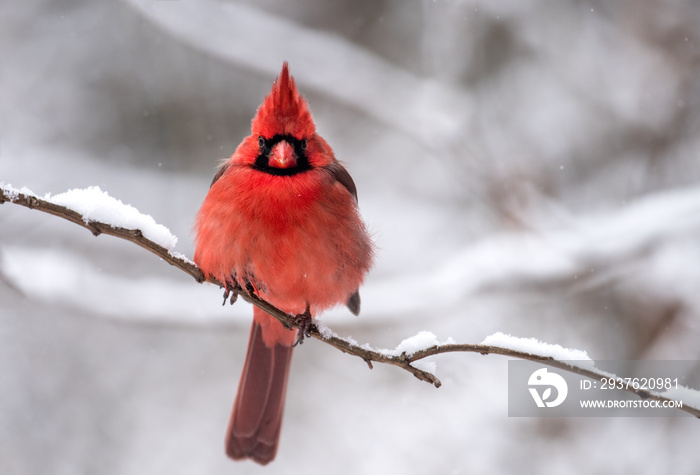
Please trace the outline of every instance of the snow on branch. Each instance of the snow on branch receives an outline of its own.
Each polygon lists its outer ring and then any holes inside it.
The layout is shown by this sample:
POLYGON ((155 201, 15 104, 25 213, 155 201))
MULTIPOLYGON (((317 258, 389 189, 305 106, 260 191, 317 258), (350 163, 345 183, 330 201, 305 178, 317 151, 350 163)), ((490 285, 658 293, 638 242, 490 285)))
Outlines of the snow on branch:
MULTIPOLYGON (((394 349, 376 349, 366 344, 360 345, 352 339, 340 337, 322 324, 311 324, 309 335, 346 353, 361 358, 371 369, 373 363, 382 363, 400 367, 419 379, 440 388, 441 382, 434 374, 434 364, 423 360, 428 357, 446 353, 461 352, 479 353, 483 355, 496 354, 536 362, 600 381, 615 376, 597 369, 585 352, 540 342, 534 339, 519 338, 499 333, 489 336, 480 344, 460 344, 450 340, 440 343, 433 333, 424 331, 404 340, 394 349), (576 366, 563 360, 581 361, 576 366)), ((0 204, 8 202, 61 217, 90 230, 94 235, 107 234, 135 243, 157 255, 167 262, 190 275, 199 283, 207 281, 224 288, 224 284, 213 278, 207 278, 191 260, 173 250, 177 240, 167 229, 148 216, 110 196, 96 187, 72 190, 56 196, 39 197, 27 189, 18 189, 0 182, 0 204)), ((700 392, 685 388, 681 392, 661 394, 624 385, 624 390, 643 398, 662 402, 682 398, 684 402, 680 409, 700 418, 700 392), (690 399, 697 407, 687 404, 690 399)), ((298 327, 298 320, 256 296, 238 288, 230 298, 233 303, 236 295, 266 311, 288 328, 298 327)))
POLYGON ((140 213, 137 209, 112 197, 97 187, 90 187, 86 189, 76 189, 54 196, 47 195, 41 198, 26 188, 18 189, 0 182, 0 203, 9 202, 64 218, 89 230, 96 236, 104 234, 115 236, 135 243, 157 255, 172 265, 182 270, 201 282, 205 280, 203 273, 193 262, 173 250, 178 239, 164 226, 155 222, 151 216, 140 213))

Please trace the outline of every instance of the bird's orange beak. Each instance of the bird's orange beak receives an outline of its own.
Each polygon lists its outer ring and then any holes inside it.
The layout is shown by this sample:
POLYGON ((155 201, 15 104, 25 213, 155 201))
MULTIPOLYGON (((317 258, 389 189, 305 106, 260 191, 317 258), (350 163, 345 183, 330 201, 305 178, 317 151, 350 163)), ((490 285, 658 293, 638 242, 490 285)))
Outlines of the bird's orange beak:
POLYGON ((283 169, 291 168, 297 166, 297 158, 295 153, 294 146, 283 140, 273 146, 269 158, 269 166, 276 168, 283 169))

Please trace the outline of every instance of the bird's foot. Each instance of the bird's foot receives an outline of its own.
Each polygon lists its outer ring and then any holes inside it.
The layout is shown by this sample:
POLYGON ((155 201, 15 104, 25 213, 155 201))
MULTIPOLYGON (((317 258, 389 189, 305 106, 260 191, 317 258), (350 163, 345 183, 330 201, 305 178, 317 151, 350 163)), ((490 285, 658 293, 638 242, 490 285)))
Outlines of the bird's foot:
POLYGON ((230 305, 234 304, 237 300, 238 297, 241 292, 260 298, 259 294, 262 288, 262 286, 256 281, 254 277, 247 274, 240 276, 235 273, 224 283, 224 298, 223 305, 226 305, 226 300, 230 298, 230 305))
POLYGON ((293 324, 298 328, 297 336, 294 345, 295 346, 303 344, 305 338, 311 336, 312 318, 308 304, 304 313, 295 315, 292 319, 293 324))
POLYGON ((224 289, 223 301, 222 305, 225 306, 227 298, 232 306, 237 300, 239 292, 241 289, 240 285, 234 281, 226 281, 224 289))

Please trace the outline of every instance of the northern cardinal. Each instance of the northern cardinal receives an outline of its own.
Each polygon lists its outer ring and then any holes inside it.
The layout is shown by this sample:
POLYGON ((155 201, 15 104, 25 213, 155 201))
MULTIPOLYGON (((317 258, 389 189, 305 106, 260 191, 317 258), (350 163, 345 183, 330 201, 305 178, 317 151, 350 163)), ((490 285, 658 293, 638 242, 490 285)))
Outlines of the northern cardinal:
MULTIPOLYGON (((238 289, 247 289, 287 313, 311 317, 328 308, 344 302, 355 315, 360 311, 359 288, 373 261, 373 244, 358 212, 356 188, 351 176, 336 159, 330 146, 317 133, 306 101, 299 93, 285 61, 280 74, 253 119, 251 134, 242 141, 229 160, 219 168, 196 218, 196 262, 205 274, 238 289)), ((253 322, 246 359, 226 437, 226 453, 233 459, 250 458, 263 465, 273 460, 278 447, 292 348, 297 337, 297 331, 288 329, 261 309, 254 307, 253 322)))

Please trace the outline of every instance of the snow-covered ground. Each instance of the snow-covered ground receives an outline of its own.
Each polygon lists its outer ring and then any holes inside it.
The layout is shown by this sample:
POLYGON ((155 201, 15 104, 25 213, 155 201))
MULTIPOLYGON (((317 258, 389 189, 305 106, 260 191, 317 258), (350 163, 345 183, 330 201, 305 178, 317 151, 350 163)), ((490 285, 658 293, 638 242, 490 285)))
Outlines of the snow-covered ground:
MULTIPOLYGON (((285 59, 310 103, 319 130, 347 165, 358 185, 361 209, 380 246, 377 263, 362 290, 363 310, 358 319, 339 307, 322 319, 336 333, 388 349, 425 329, 441 341, 478 343, 496 331, 584 350, 592 359, 700 359, 700 166, 696 108, 700 91, 694 77, 700 8, 691 3, 575 2, 360 2, 331 5, 315 0, 291 8, 280 2, 79 2, 70 7, 37 0, 0 5, 0 181, 43 194, 96 186, 167 226, 178 239, 174 251, 193 256, 192 223, 219 159, 231 154, 285 59)), ((245 302, 222 308, 220 289, 202 285, 137 246, 108 236, 94 237, 84 229, 54 217, 9 204, 0 205, 0 474, 103 474, 282 473, 698 473, 697 421, 691 418, 525 419, 507 417, 506 358, 461 353, 432 358, 443 385, 438 390, 395 368, 367 365, 314 340, 296 350, 278 459, 266 468, 226 460, 222 442, 240 373, 252 310, 245 302)))

